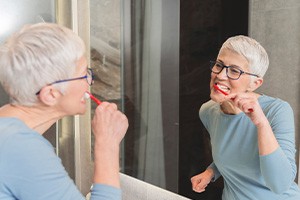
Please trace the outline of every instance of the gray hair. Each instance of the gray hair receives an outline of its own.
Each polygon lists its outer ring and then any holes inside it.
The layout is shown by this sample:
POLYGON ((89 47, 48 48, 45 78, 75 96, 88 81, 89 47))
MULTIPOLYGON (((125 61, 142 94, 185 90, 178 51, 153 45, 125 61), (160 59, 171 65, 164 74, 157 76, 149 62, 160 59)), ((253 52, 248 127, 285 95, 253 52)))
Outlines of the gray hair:
MULTIPOLYGON (((29 106, 36 104, 38 100, 36 93, 46 85, 55 81, 70 78, 74 74, 77 61, 85 54, 85 47, 81 38, 69 29, 53 23, 37 23, 39 24, 26 25, 19 31, 12 35, 0 48, 0 81, 4 89, 10 97, 10 102, 13 104, 19 104, 29 106)), ((66 84, 56 84, 55 86, 62 92, 64 91, 66 84)))
POLYGON ((231 37, 224 42, 220 50, 220 52, 225 49, 230 50, 242 56, 247 60, 249 64, 249 68, 250 72, 255 74, 259 76, 259 77, 263 77, 268 69, 269 63, 268 55, 265 49, 255 40, 249 37, 241 35, 237 36, 231 37))

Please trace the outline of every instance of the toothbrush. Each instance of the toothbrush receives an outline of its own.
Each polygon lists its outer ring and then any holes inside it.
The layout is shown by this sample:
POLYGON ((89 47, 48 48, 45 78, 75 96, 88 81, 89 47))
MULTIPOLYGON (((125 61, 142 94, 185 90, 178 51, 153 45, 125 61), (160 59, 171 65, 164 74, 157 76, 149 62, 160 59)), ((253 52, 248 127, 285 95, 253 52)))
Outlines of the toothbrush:
POLYGON ((214 89, 215 89, 219 91, 226 96, 229 94, 221 89, 220 88, 217 84, 215 84, 213 85, 214 89))
POLYGON ((86 91, 86 93, 85 93, 87 97, 88 98, 90 98, 98 105, 102 104, 100 103, 102 102, 90 93, 91 92, 86 91))
MULTIPOLYGON (((221 89, 220 88, 217 84, 215 84, 213 85, 214 89, 216 89, 217 90, 226 96, 229 94, 221 89)), ((251 108, 247 110, 250 112, 253 112, 253 109, 251 108)), ((234 98, 231 99, 234 100, 234 98)))

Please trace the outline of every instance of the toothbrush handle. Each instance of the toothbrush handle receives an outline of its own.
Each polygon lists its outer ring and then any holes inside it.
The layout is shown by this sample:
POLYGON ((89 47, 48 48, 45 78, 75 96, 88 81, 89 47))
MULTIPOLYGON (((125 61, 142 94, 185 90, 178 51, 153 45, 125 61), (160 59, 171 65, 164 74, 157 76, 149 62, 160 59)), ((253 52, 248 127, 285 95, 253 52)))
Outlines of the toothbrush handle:
POLYGON ((92 95, 90 95, 90 97, 93 101, 99 105, 101 104, 101 101, 92 95))
POLYGON ((94 96, 89 92, 88 91, 86 92, 94 102, 98 105, 102 104, 101 103, 101 101, 94 96))
POLYGON ((214 88, 223 94, 227 96, 229 94, 224 91, 220 89, 218 85, 213 85, 214 88))

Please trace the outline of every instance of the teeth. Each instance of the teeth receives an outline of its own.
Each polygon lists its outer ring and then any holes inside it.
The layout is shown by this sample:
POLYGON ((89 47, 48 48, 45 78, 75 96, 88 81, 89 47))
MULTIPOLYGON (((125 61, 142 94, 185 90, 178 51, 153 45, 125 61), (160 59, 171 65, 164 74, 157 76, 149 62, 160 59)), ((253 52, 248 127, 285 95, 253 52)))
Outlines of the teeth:
POLYGON ((87 93, 85 93, 84 96, 85 99, 89 99, 90 97, 91 96, 87 93))
POLYGON ((218 85, 219 88, 224 91, 229 91, 231 89, 223 85, 218 85))
POLYGON ((87 93, 85 93, 83 97, 81 99, 82 102, 85 102, 85 100, 90 98, 90 95, 87 93))

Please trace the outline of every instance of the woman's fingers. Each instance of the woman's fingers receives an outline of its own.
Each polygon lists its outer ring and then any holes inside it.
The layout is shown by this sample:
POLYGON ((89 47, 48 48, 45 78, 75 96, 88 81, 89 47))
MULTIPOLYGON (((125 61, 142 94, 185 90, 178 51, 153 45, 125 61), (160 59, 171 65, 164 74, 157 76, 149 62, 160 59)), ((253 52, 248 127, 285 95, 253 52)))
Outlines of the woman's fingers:
POLYGON ((258 103, 257 98, 256 96, 250 93, 240 93, 236 94, 231 94, 226 97, 226 98, 234 103, 234 105, 244 112, 246 113, 250 113, 253 112, 255 107, 256 107, 258 103))
POLYGON ((191 178, 192 187, 193 191, 194 191, 199 193, 205 191, 205 187, 206 188, 208 184, 206 180, 205 182, 205 176, 204 178, 203 174, 198 174, 200 175, 197 175, 191 178))
POLYGON ((93 132, 95 136, 96 140, 97 139, 103 140, 115 143, 119 143, 121 141, 125 134, 127 130, 128 126, 128 120, 126 116, 121 112, 117 109, 117 105, 113 103, 103 102, 96 108, 94 116, 92 122, 93 132))

